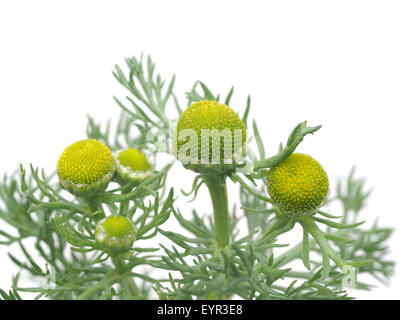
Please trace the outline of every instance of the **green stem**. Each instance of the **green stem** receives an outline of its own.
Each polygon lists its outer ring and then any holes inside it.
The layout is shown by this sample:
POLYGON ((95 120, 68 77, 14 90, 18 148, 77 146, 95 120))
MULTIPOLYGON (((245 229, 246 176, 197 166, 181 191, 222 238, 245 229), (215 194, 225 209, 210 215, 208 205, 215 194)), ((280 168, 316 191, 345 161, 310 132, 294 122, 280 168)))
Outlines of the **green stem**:
POLYGON ((113 284, 119 281, 122 276, 120 274, 116 273, 112 273, 102 280, 98 282, 95 286, 89 288, 76 298, 78 299, 76 300, 87 300, 91 297, 98 292, 103 290, 104 288, 113 284))
POLYGON ((231 177, 234 182, 239 182, 242 187, 255 197, 263 201, 273 204, 272 200, 267 197, 265 197, 261 195, 255 190, 246 183, 240 176, 236 174, 232 174, 231 177))
MULTIPOLYGON (((118 256, 114 254, 111 258, 116 268, 116 270, 119 274, 123 274, 128 271, 125 264, 122 259, 118 256)), ((133 296, 139 296, 140 292, 138 288, 131 277, 129 276, 124 278, 124 281, 128 288, 130 292, 133 296)))
POLYGON ((297 146, 297 144, 293 144, 289 146, 288 146, 281 151, 276 155, 272 157, 266 159, 260 160, 254 162, 254 170, 259 170, 265 168, 270 168, 276 165, 285 160, 293 153, 297 146))
MULTIPOLYGON (((124 216, 128 216, 129 210, 129 199, 128 199, 121 201, 120 206, 120 215, 124 216)), ((124 190, 120 193, 125 194, 127 193, 131 190, 127 189, 129 190, 124 190)))
POLYGON ((214 175, 202 175, 202 178, 208 187, 212 202, 213 208, 214 221, 216 236, 216 240, 220 248, 223 248, 229 245, 230 239, 230 224, 228 208, 228 202, 226 184, 226 180, 224 176, 214 175))
POLYGON ((93 214, 97 212, 99 212, 97 214, 93 215, 94 221, 97 222, 105 217, 105 215, 98 197, 96 196, 91 197, 85 198, 86 202, 87 202, 89 207, 93 214))
POLYGON ((256 171, 263 168, 270 168, 276 165, 285 160, 294 152, 297 147, 304 139, 305 135, 313 133, 321 128, 321 126, 311 127, 307 127, 307 123, 306 121, 299 124, 292 132, 289 137, 286 147, 283 149, 276 155, 272 157, 254 162, 254 170, 256 171))
POLYGON ((342 269, 344 265, 344 261, 332 248, 329 243, 324 234, 318 227, 312 217, 306 215, 299 219, 300 224, 310 233, 320 248, 322 253, 323 259, 323 269, 322 278, 326 278, 329 275, 330 267, 329 259, 332 259, 337 266, 342 269))
MULTIPOLYGON (((66 209, 73 210, 80 213, 88 215, 91 215, 92 212, 86 208, 84 208, 78 205, 71 203, 58 201, 54 202, 48 202, 36 201, 34 206, 30 206, 29 212, 33 212, 37 210, 40 210, 44 208, 55 209, 66 209)), ((27 197, 30 198, 32 197, 27 197)))
POLYGON ((129 205, 129 201, 127 200, 125 200, 121 202, 120 207, 120 215, 124 216, 128 216, 129 205))
POLYGON ((133 296, 139 296, 140 294, 139 288, 138 288, 133 279, 129 276, 124 279, 125 283, 127 286, 130 292, 133 296))
POLYGON ((258 245, 262 245, 265 241, 272 238, 293 228, 294 224, 294 223, 293 219, 289 216, 280 216, 274 221, 263 235, 258 241, 257 243, 258 245))

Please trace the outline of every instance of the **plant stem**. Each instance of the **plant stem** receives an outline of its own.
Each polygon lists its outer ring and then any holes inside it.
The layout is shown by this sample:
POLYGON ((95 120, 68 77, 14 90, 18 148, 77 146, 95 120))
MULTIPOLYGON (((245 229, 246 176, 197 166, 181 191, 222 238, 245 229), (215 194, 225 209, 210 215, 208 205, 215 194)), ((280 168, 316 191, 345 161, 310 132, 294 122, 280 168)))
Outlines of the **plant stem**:
MULTIPOLYGON (((128 216, 129 208, 129 199, 125 199, 127 200, 122 200, 120 204, 120 215, 124 216, 128 216)), ((125 194, 129 193, 130 189, 125 189, 127 190, 122 190, 121 194, 125 194)))
POLYGON ((96 293, 104 289, 104 287, 111 285, 116 282, 121 278, 121 275, 117 273, 113 273, 108 276, 102 280, 98 282, 95 286, 89 288, 76 298, 78 299, 76 300, 87 300, 96 293))
POLYGON ((337 266, 342 269, 344 265, 344 260, 333 250, 325 236, 323 232, 319 229, 314 220, 309 216, 307 215, 299 219, 300 224, 310 233, 320 248, 323 258, 323 272, 321 276, 323 278, 328 277, 329 273, 331 267, 330 266, 329 259, 332 259, 337 266))
POLYGON ((103 218, 105 217, 101 204, 98 197, 96 196, 91 197, 85 198, 86 202, 87 202, 89 207, 92 212, 92 214, 98 212, 97 214, 93 215, 94 221, 97 222, 103 218))
MULTIPOLYGON (((122 274, 128 271, 125 264, 122 259, 118 256, 114 254, 111 258, 116 268, 116 271, 120 274, 122 274)), ((137 296, 141 294, 138 288, 131 277, 129 276, 128 276, 124 278, 125 283, 127 286, 130 292, 133 296, 137 296)))
POLYGON ((138 288, 133 279, 129 276, 124 279, 125 283, 127 286, 130 292, 133 296, 139 296, 140 294, 140 292, 138 288))
POLYGON ((265 241, 282 233, 285 232, 293 227, 293 221, 290 216, 281 216, 276 219, 258 241, 259 242, 256 243, 261 244, 265 241))
POLYGON ((215 227, 216 236, 216 240, 220 248, 224 248, 229 244, 230 240, 230 225, 228 208, 228 204, 226 184, 226 180, 224 176, 216 175, 202 175, 202 178, 208 187, 212 202, 213 208, 214 223, 215 227))
POLYGON ((120 207, 120 215, 125 216, 129 215, 128 214, 129 206, 129 201, 127 200, 125 200, 121 202, 120 207))

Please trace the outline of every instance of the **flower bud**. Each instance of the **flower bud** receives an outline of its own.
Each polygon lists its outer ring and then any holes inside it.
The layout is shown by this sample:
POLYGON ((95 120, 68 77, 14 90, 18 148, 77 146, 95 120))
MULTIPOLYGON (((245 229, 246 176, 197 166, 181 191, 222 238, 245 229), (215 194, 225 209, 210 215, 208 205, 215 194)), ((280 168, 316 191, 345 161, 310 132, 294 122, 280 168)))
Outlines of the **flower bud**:
POLYGON ((329 191, 329 184, 328 177, 324 169, 317 161, 308 155, 299 153, 294 153, 285 160, 269 170, 267 178, 267 184, 269 195, 276 205, 284 212, 288 214, 300 215, 314 212, 324 203, 329 191))
POLYGON ((129 148, 127 149, 118 151, 115 155, 117 175, 118 179, 125 183, 131 182, 135 182, 139 183, 143 180, 149 177, 153 174, 153 169, 148 160, 145 154, 138 150, 134 148, 129 148))
POLYGON ((110 216, 99 221, 96 226, 95 235, 96 242, 99 244, 105 249, 118 252, 127 250, 131 248, 133 244, 136 239, 137 229, 131 220, 123 216, 110 216))
POLYGON ((204 100, 195 102, 184 111, 178 120, 174 142, 178 160, 182 161, 183 165, 187 168, 200 173, 224 173, 234 168, 242 159, 245 154, 246 144, 246 128, 244 123, 235 111, 228 106, 215 101, 204 100))
POLYGON ((67 147, 61 155, 58 161, 57 168, 57 172, 61 186, 75 195, 88 197, 105 190, 113 177, 115 170, 115 162, 112 156, 110 149, 101 142, 93 139, 86 139, 74 143, 67 147))

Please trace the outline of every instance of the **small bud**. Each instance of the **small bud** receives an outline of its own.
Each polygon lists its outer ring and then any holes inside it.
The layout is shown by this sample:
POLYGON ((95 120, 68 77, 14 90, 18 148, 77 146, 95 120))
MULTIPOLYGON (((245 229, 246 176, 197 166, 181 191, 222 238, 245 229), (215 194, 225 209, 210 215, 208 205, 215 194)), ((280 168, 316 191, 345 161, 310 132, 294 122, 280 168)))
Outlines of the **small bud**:
POLYGON ((268 192, 275 204, 283 211, 288 214, 298 215, 311 213, 318 209, 324 203, 329 191, 329 182, 327 174, 319 162, 308 155, 299 153, 294 153, 285 160, 269 170, 267 181, 268 192))
POLYGON ((115 155, 116 166, 117 174, 118 179, 125 183, 131 182, 135 182, 139 183, 143 180, 153 175, 153 169, 148 160, 145 154, 138 150, 134 148, 129 148, 127 149, 118 151, 115 155))
POLYGON ((100 244, 104 249, 115 251, 125 251, 130 249, 136 239, 137 229, 131 220, 123 216, 110 216, 99 221, 96 226, 95 235, 96 242, 100 244))
POLYGON ((106 189, 115 172, 115 162, 112 156, 110 149, 101 142, 93 139, 86 139, 74 143, 67 147, 61 155, 58 161, 57 168, 57 172, 60 183, 64 188, 73 194, 79 196, 91 196, 106 189))

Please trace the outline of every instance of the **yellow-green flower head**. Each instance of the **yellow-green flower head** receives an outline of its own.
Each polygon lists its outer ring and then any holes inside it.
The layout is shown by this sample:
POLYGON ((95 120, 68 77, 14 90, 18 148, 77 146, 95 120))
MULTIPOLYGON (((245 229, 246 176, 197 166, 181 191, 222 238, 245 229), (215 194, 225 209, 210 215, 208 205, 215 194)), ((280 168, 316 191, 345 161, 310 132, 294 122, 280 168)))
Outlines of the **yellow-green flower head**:
POLYGON ((118 178, 125 182, 131 182, 129 181, 139 182, 149 177, 153 174, 153 168, 149 162, 145 154, 139 150, 132 148, 127 149, 118 151, 115 156, 117 171, 118 178))
POLYGON ((86 139, 74 143, 67 147, 61 155, 58 161, 57 168, 57 173, 61 184, 65 189, 78 196, 89 196, 105 190, 108 184, 112 179, 115 172, 115 162, 110 149, 101 142, 93 139, 86 139))
POLYGON ((198 172, 223 172, 234 168, 244 155, 246 150, 246 128, 244 123, 235 111, 228 106, 215 101, 204 100, 195 102, 184 111, 178 120, 174 142, 176 149, 178 159, 183 163, 185 167, 198 172))
POLYGON ((131 220, 123 216, 110 216, 99 221, 96 226, 95 232, 95 236, 96 242, 106 249, 113 251, 124 251, 130 249, 136 239, 137 231, 136 227, 131 220))
POLYGON ((317 209, 322 205, 328 194, 329 190, 329 182, 327 174, 319 162, 308 155, 300 153, 292 153, 287 159, 276 166, 270 169, 267 179, 267 183, 268 191, 272 199, 279 208, 286 213, 298 215, 311 213, 317 209))

